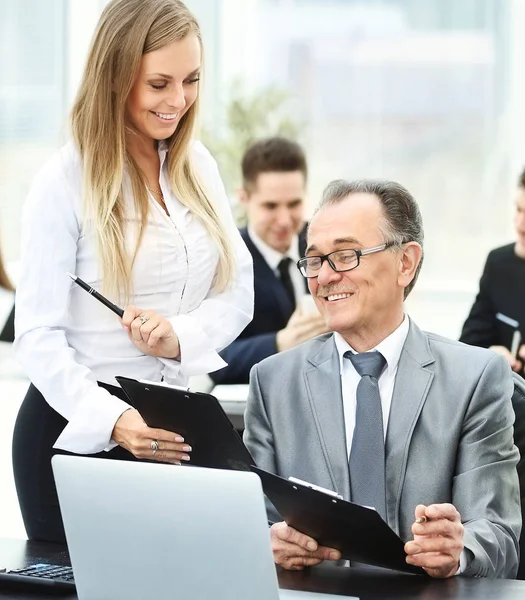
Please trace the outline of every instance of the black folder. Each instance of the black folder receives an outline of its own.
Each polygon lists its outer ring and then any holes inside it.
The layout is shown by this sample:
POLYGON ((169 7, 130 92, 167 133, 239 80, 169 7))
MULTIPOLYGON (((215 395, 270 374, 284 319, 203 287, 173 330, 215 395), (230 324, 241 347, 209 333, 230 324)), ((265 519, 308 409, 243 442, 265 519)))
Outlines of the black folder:
POLYGON ((131 405, 137 409, 149 427, 160 428, 180 434, 192 448, 189 464, 194 466, 249 471, 254 462, 249 452, 217 399, 209 394, 178 389, 164 385, 144 382, 125 377, 117 376, 116 379, 124 391, 131 405))
POLYGON ((340 499, 336 497, 275 475, 253 466, 251 470, 260 477, 264 492, 279 512, 288 525, 313 538, 321 545, 338 549, 341 553, 343 559, 416 574, 426 574, 423 569, 406 563, 405 558, 404 543, 375 510, 340 499))

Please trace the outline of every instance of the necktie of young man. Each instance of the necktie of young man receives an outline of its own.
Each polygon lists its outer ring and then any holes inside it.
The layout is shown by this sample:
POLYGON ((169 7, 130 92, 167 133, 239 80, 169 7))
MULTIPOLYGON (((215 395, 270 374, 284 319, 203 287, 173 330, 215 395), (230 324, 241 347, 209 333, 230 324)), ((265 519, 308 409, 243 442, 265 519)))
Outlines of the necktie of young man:
POLYGON ((357 354, 348 351, 343 355, 350 360, 361 378, 357 387, 356 398, 356 419, 349 462, 351 493, 352 502, 368 506, 373 506, 386 522, 385 450, 384 443, 384 433, 381 400, 379 392, 378 379, 386 364, 386 360, 381 353, 376 351, 357 354))
POLYGON ((292 262, 292 258, 286 257, 279 262, 278 267, 279 274, 282 282, 291 301, 294 310, 296 305, 294 287, 292 281, 290 273, 290 266, 292 262))

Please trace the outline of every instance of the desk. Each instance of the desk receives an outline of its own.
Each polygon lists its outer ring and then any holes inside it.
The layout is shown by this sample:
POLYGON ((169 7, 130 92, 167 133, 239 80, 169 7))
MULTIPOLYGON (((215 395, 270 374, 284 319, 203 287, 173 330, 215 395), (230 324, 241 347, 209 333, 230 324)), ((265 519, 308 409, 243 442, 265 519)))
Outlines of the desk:
MULTIPOLYGON (((283 588, 336 594, 357 596, 362 600, 522 600, 525 596, 525 581, 476 579, 458 577, 445 580, 437 580, 376 569, 366 569, 350 568, 323 565, 301 572, 278 570, 279 583, 283 588)), ((58 564, 70 564, 65 546, 6 539, 0 538, 0 565, 8 567, 19 567, 32 562, 46 562, 58 564)), ((0 599, 41 600, 48 598, 57 598, 56 594, 21 592, 14 587, 9 590, 0 589, 0 599)), ((76 594, 60 595, 65 600, 76 600, 76 594)), ((181 594, 189 599, 192 595, 181 594)))

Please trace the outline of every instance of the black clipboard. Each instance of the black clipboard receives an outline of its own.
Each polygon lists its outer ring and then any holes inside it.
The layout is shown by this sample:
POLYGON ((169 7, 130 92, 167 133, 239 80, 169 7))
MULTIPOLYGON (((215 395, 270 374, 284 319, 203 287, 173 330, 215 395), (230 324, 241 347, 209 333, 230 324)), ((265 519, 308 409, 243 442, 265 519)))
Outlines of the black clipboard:
POLYGON ((422 568, 407 564, 405 558, 404 543, 374 509, 361 506, 283 478, 253 466, 251 470, 261 478, 263 490, 288 525, 313 538, 321 545, 338 549, 346 560, 422 575, 426 574, 422 568))
POLYGON ((117 375, 116 379, 124 391, 131 405, 138 410, 149 427, 160 428, 179 433, 192 448, 189 465, 221 469, 249 471, 254 462, 249 452, 217 399, 209 394, 178 389, 160 384, 148 383, 117 375))

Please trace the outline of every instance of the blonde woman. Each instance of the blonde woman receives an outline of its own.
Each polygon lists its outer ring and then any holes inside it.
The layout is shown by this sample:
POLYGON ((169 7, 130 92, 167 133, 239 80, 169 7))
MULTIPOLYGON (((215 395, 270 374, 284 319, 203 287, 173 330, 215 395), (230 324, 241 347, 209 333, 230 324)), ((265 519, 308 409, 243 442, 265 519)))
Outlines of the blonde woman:
POLYGON ((251 259, 235 227, 216 164, 202 144, 192 142, 202 65, 202 49, 198 22, 179 0, 112 0, 100 18, 72 116, 73 141, 64 147, 37 176, 24 209, 22 267, 17 297, 15 350, 33 383, 20 410, 14 432, 13 453, 15 480, 28 538, 62 542, 64 535, 50 465, 51 454, 62 451, 123 459, 144 458, 173 463, 190 460, 191 449, 176 432, 148 429, 138 413, 125 403, 114 379, 115 374, 183 385, 191 375, 211 372, 225 365, 217 352, 234 340, 252 318, 253 290, 251 259), (122 321, 72 282, 66 273, 73 272, 116 302, 127 306, 122 321))

